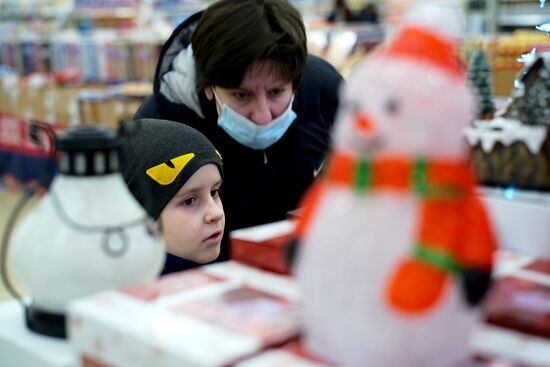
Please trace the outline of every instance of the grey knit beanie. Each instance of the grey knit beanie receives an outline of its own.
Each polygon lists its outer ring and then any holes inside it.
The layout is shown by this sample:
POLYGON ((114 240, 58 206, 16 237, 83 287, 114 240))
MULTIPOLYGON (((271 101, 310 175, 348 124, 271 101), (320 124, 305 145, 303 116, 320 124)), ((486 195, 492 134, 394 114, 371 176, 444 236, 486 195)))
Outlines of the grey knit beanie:
POLYGON ((210 141, 200 132, 184 124, 166 120, 152 119, 141 119, 122 123, 119 129, 121 144, 119 153, 120 165, 120 170, 130 190, 134 196, 152 218, 156 221, 165 207, 192 175, 203 165, 211 163, 217 166, 223 179, 223 171, 221 157, 210 141))

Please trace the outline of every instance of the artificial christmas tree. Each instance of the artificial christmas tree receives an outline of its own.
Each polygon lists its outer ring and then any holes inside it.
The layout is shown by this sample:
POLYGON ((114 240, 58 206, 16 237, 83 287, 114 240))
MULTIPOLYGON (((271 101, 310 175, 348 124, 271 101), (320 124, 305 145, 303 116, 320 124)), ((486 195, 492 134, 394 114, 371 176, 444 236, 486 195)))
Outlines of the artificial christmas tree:
POLYGON ((493 118, 494 111, 495 109, 493 99, 491 74, 491 70, 486 53, 483 49, 479 48, 472 53, 468 68, 468 78, 476 94, 477 100, 477 117, 480 119, 485 120, 493 118))

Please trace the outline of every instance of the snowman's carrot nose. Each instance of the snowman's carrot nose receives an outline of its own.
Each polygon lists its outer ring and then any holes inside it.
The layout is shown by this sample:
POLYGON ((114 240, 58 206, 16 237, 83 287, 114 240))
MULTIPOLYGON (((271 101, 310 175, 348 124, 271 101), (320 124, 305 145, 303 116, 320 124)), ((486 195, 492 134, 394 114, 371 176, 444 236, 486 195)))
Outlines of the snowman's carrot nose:
POLYGON ((371 132, 373 130, 373 126, 369 118, 363 114, 359 113, 355 115, 355 129, 360 132, 367 133, 371 132))

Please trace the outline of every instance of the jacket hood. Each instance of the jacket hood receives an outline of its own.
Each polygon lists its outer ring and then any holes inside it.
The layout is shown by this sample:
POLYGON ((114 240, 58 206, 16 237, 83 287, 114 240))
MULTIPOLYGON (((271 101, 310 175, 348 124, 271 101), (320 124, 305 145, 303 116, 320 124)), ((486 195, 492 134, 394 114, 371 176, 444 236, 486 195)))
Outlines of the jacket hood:
POLYGON ((155 73, 154 84, 154 93, 163 95, 168 101, 177 104, 183 104, 191 109, 200 117, 205 118, 200 104, 198 92, 196 89, 196 75, 193 51, 190 42, 191 35, 195 28, 202 13, 202 11, 191 16, 177 27, 163 47, 161 52, 155 73))

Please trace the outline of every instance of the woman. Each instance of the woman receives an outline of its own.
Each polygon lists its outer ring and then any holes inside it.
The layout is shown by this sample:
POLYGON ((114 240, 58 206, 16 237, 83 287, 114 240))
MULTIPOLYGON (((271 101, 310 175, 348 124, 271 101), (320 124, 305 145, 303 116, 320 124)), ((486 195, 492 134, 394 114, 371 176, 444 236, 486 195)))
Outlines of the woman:
MULTIPOLYGON (((136 118, 152 117, 182 122, 200 131, 212 141, 223 157, 225 174, 222 194, 226 215, 226 236, 231 230, 284 219, 288 211, 295 209, 299 199, 321 168, 329 145, 329 134, 338 104, 338 89, 342 78, 334 68, 324 61, 307 53, 305 29, 299 12, 284 0, 220 0, 200 13, 195 14, 178 26, 163 47, 156 71, 153 93, 138 110, 136 118)), ((228 259, 228 246, 223 244, 220 259, 228 259)))

